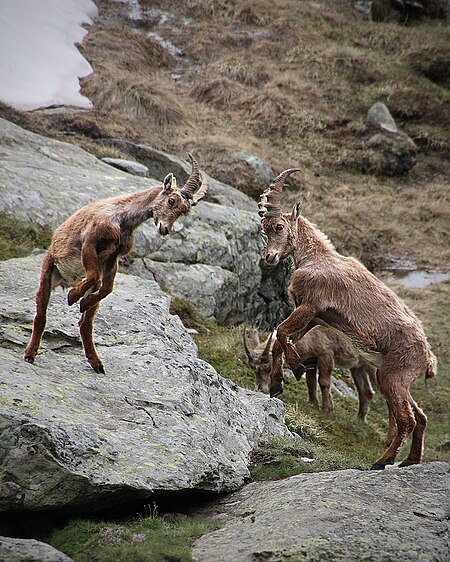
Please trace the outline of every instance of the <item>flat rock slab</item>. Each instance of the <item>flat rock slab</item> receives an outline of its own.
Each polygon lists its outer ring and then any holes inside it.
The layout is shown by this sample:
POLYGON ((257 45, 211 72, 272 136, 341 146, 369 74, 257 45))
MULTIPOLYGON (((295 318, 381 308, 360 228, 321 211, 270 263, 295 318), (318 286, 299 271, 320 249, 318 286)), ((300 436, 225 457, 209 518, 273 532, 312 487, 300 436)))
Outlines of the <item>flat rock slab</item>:
POLYGON ((195 562, 254 562, 259 561, 282 562, 318 561, 423 562, 447 562, 450 558, 450 466, 440 461, 401 469, 392 468, 383 472, 348 470, 299 475, 281 481, 251 483, 238 492, 228 495, 197 514, 223 518, 223 527, 198 539, 194 545, 193 554, 195 562))
POLYGON ((34 313, 34 300, 42 255, 0 262, 0 511, 65 507, 74 510, 96 509, 156 493, 186 490, 225 491, 238 489, 249 476, 249 460, 253 449, 266 439, 291 435, 284 423, 284 409, 281 401, 239 387, 218 375, 212 367, 198 358, 196 346, 178 318, 169 314, 169 298, 155 282, 118 274, 114 291, 102 303, 94 327, 97 347, 106 367, 106 375, 95 374, 85 359, 78 335, 78 310, 66 304, 66 295, 61 292, 52 294, 41 351, 33 365, 23 362, 23 352, 30 335, 34 313))

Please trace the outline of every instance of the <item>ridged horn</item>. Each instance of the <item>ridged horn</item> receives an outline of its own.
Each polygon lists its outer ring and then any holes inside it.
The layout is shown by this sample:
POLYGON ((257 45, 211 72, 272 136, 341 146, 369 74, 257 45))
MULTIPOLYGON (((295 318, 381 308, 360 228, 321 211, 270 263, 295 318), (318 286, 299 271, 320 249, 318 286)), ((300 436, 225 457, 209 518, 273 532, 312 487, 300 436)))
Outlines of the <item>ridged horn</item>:
POLYGON ((291 174, 301 170, 298 168, 290 168, 280 173, 260 196, 260 201, 258 205, 259 210, 259 214, 262 218, 272 216, 277 216, 281 214, 281 201, 282 191, 285 183, 285 179, 291 174))
POLYGON ((272 346, 272 342, 275 331, 273 331, 269 336, 267 340, 267 342, 261 357, 265 362, 269 362, 270 354, 272 346))
POLYGON ((194 194, 199 188, 201 179, 199 165, 198 163, 192 155, 193 154, 188 153, 188 156, 191 162, 192 166, 191 174, 185 184, 180 191, 186 198, 191 199, 193 198, 194 194))

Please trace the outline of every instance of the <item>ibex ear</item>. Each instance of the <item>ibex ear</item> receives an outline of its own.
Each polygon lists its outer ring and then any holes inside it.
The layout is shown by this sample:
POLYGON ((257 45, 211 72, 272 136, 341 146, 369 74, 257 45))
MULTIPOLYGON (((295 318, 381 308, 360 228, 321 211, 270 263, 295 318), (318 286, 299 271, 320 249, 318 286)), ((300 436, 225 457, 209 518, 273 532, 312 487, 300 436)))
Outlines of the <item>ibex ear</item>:
POLYGON ((164 179, 163 184, 163 189, 162 194, 166 195, 172 192, 176 187, 176 179, 173 173, 169 173, 164 179))
POLYGON ((293 220, 297 220, 301 213, 302 207, 303 207, 303 203, 300 201, 298 201, 294 207, 292 211, 291 218, 293 220))

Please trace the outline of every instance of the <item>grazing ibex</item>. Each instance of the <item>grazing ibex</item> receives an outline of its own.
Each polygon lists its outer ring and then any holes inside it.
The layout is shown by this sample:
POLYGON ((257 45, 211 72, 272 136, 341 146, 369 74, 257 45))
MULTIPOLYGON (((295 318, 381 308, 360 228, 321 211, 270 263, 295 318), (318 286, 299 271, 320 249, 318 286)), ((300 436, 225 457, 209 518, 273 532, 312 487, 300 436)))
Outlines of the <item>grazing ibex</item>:
POLYGON ((409 389, 411 383, 424 373, 427 379, 436 376, 436 358, 431 351, 420 322, 399 297, 355 259, 340 255, 322 232, 300 214, 301 204, 297 203, 291 213, 281 213, 281 198, 285 179, 298 168, 283 171, 261 195, 259 206, 263 232, 267 238, 266 261, 274 265, 292 255, 294 270, 289 290, 296 307, 290 316, 279 325, 272 353, 271 385, 270 390, 272 397, 283 391, 282 359, 283 355, 296 376, 302 376, 304 369, 294 344, 313 326, 319 324, 339 332, 352 344, 361 356, 377 368, 378 385, 388 404, 390 414, 395 419, 397 426, 396 434, 387 450, 373 465, 371 469, 384 469, 387 464, 393 464, 409 433, 413 434, 410 452, 400 466, 406 466, 421 462, 427 418, 411 396, 409 389))
MULTIPOLYGON (((335 365, 342 368, 349 368, 358 393, 359 403, 358 419, 365 423, 370 402, 375 394, 370 381, 375 381, 376 375, 376 368, 370 365, 356 353, 354 349, 338 334, 322 326, 316 326, 295 343, 296 350, 302 363, 306 369, 306 379, 308 390, 309 402, 318 407, 317 386, 318 381, 322 395, 322 409, 324 413, 330 413, 333 408, 333 403, 330 390, 332 373, 335 365)), ((255 371, 257 388, 263 392, 269 393, 272 350, 274 339, 271 334, 265 342, 260 342, 257 330, 253 330, 253 349, 250 348, 245 327, 244 329, 244 346, 249 362, 249 366, 255 371)))
POLYGON ((171 173, 166 176, 163 183, 129 195, 114 197, 91 203, 77 211, 55 230, 52 241, 42 264, 39 288, 36 295, 36 312, 32 335, 24 354, 25 361, 33 363, 37 354, 46 322, 46 312, 52 290, 59 286, 66 288, 72 287, 68 294, 68 304, 72 305, 81 299, 79 327, 86 358, 96 373, 104 373, 104 366, 96 351, 93 340, 93 322, 101 300, 111 293, 118 266, 118 258, 129 253, 134 241, 133 231, 151 216, 161 235, 168 234, 177 218, 188 213, 207 193, 207 181, 202 179, 197 161, 189 154, 192 165, 191 173, 183 188, 177 189, 175 177, 171 173))

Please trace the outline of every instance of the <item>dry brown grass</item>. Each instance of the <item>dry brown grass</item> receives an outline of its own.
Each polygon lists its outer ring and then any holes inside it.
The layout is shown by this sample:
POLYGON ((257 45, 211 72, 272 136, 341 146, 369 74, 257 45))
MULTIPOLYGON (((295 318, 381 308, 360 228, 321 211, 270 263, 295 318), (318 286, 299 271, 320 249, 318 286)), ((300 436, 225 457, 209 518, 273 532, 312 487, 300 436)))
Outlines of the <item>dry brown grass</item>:
POLYGON ((190 90, 189 94, 198 101, 211 105, 217 109, 226 110, 233 106, 238 106, 244 92, 242 87, 234 81, 227 78, 218 77, 216 78, 203 79, 195 83, 190 90))
POLYGON ((89 60, 95 72, 110 72, 112 68, 121 71, 128 71, 135 74, 153 72, 162 68, 173 66, 173 58, 162 46, 153 40, 125 28, 108 28, 104 26, 98 25, 92 27, 81 47, 82 52, 89 60))
MULTIPOLYGON (((385 253, 411 252, 419 262, 436 263, 446 248, 446 216, 441 210, 450 172, 449 156, 450 93, 445 86, 450 29, 431 19, 407 27, 399 24, 389 11, 377 22, 369 23, 357 18, 348 1, 298 0, 191 0, 181 3, 174 0, 141 1, 171 13, 171 20, 155 30, 176 45, 185 56, 173 58, 158 44, 119 24, 116 12, 125 7, 114 3, 114 19, 111 15, 111 3, 100 0, 101 23, 91 27, 82 50, 95 69, 94 75, 83 80, 83 93, 92 99, 96 110, 85 115, 20 117, 25 125, 98 151, 93 140, 102 136, 114 136, 145 143, 178 154, 194 150, 211 174, 257 197, 257 189, 246 171, 231 155, 239 150, 264 158, 275 171, 298 164, 304 171, 303 179, 294 181, 286 197, 287 209, 300 195, 305 201, 305 213, 318 223, 342 251, 362 257, 370 266, 379 263, 385 253), (364 143, 364 122, 369 108, 376 102, 385 102, 401 128, 413 137, 419 148, 418 163, 404 178, 375 177, 360 170, 376 171, 376 159, 370 161, 364 143)), ((376 10, 387 10, 385 0, 376 0, 376 10)))
POLYGON ((93 102, 96 107, 104 111, 114 111, 121 114, 124 119, 144 122, 157 130, 171 126, 183 126, 188 120, 185 110, 178 100, 172 93, 167 91, 162 84, 158 83, 156 77, 149 77, 135 78, 127 72, 116 72, 114 76, 93 78, 84 86, 84 91, 93 102))

